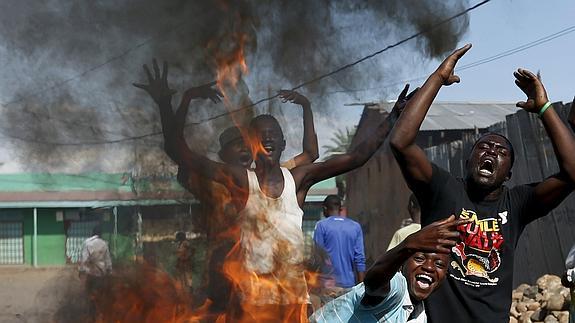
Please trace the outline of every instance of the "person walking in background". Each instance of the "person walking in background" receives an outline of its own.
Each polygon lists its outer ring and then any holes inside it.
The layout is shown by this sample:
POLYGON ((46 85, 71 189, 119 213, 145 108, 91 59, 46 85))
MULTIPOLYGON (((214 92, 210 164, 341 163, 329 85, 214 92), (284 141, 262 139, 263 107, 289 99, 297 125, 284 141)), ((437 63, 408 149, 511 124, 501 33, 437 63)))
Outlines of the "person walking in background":
POLYGON ((411 219, 411 223, 398 229, 394 234, 387 249, 390 250, 396 246, 408 236, 413 233, 419 231, 421 228, 420 220, 421 212, 419 204, 414 194, 412 193, 409 199, 408 206, 408 211, 410 215, 411 219))
POLYGON ((321 297, 324 303, 346 292, 358 282, 362 282, 364 277, 365 267, 365 259, 362 228, 358 223, 341 214, 341 199, 336 195, 328 195, 323 203, 323 213, 326 218, 317 223, 314 233, 314 240, 317 246, 325 250, 329 255, 333 268, 335 279, 335 286, 325 286, 323 295, 321 297), (357 273, 357 280, 354 271, 354 269, 357 273))
POLYGON ((176 233, 176 257, 177 255, 176 264, 176 279, 180 282, 181 286, 187 290, 191 291, 192 285, 192 250, 189 242, 186 238, 186 234, 180 231, 176 233))
POLYGON ((566 259, 565 266, 566 264, 566 271, 562 278, 562 284, 566 287, 570 288, 571 296, 571 303, 569 311, 569 323, 575 323, 575 244, 571 249, 566 259))
POLYGON ((112 263, 108 245, 101 237, 102 233, 102 228, 98 225, 93 228, 91 237, 85 240, 82 247, 79 263, 79 276, 85 287, 89 300, 89 307, 88 314, 91 321, 96 320, 96 314, 95 300, 101 298, 106 291, 106 287, 108 282, 108 277, 112 272, 112 263))

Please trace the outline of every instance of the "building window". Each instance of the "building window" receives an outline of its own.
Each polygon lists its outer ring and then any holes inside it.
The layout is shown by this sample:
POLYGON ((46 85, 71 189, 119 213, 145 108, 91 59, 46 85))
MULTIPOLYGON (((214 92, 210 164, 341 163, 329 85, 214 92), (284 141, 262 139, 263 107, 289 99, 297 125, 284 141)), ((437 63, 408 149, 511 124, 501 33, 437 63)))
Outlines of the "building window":
POLYGON ((7 265, 22 264, 24 263, 23 222, 0 222, 0 265, 7 265))

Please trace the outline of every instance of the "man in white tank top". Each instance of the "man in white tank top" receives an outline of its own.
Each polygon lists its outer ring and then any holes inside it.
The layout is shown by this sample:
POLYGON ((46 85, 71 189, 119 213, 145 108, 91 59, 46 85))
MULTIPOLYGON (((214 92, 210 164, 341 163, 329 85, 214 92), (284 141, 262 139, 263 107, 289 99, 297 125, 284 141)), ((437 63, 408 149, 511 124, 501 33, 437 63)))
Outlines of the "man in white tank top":
MULTIPOLYGON (((231 202, 243 217, 241 227, 241 243, 235 251, 239 258, 226 264, 226 272, 232 276, 241 293, 241 311, 231 320, 261 322, 307 322, 308 297, 303 268, 303 239, 301 227, 303 213, 301 209, 310 186, 318 182, 352 170, 364 165, 383 143, 409 97, 406 86, 389 116, 373 132, 367 139, 354 148, 351 152, 333 157, 323 162, 308 164, 288 170, 280 166, 280 158, 286 144, 281 127, 272 115, 261 115, 251 120, 248 137, 244 138, 250 145, 256 166, 253 171, 233 165, 218 163, 192 151, 187 144, 182 133, 174 130, 171 119, 164 116, 169 113, 160 109, 165 142, 165 150, 180 166, 226 186, 231 194, 231 202)), ((150 83, 165 81, 166 76, 155 66, 155 78, 148 72, 150 83)), ((169 97, 161 99, 169 101, 169 97)))

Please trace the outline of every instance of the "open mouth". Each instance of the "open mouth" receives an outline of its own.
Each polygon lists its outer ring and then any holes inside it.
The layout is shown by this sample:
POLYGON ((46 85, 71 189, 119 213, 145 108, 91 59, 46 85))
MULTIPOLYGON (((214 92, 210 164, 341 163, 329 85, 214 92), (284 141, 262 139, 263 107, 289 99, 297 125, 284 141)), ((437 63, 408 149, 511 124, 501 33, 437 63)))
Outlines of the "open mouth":
POLYGON ((486 159, 482 161, 479 167, 479 173, 482 175, 486 176, 490 176, 493 174, 494 170, 494 166, 495 164, 493 160, 489 159, 486 159))
POLYGON ((431 276, 424 274, 419 274, 415 276, 417 284, 421 289, 429 289, 434 280, 433 279, 431 276))
POLYGON ((263 145, 263 147, 266 153, 270 154, 274 152, 276 148, 271 145, 263 145))

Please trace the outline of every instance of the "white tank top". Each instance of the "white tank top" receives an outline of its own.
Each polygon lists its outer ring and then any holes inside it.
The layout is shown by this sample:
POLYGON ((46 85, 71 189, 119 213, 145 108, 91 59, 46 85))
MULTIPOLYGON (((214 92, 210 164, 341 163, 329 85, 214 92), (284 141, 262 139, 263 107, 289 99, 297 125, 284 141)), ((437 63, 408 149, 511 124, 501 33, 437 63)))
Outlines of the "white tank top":
POLYGON ((262 192, 255 172, 248 170, 249 195, 244 209, 240 212, 241 234, 240 242, 243 256, 243 268, 248 274, 239 283, 239 292, 244 302, 254 305, 279 304, 309 304, 309 299, 304 271, 304 241, 302 229, 303 212, 297 202, 295 183, 291 174, 288 169, 281 167, 285 185, 279 198, 271 198, 262 192))
POLYGON ((251 170, 247 170, 249 189, 249 195, 244 209, 240 213, 241 223, 241 243, 244 254, 244 262, 246 269, 257 274, 266 274, 275 272, 286 265, 301 265, 304 260, 304 239, 302 230, 303 210, 298 206, 295 183, 291 174, 288 169, 281 167, 284 181, 284 187, 281 195, 277 198, 273 198, 266 195, 261 191, 256 173, 251 170))

